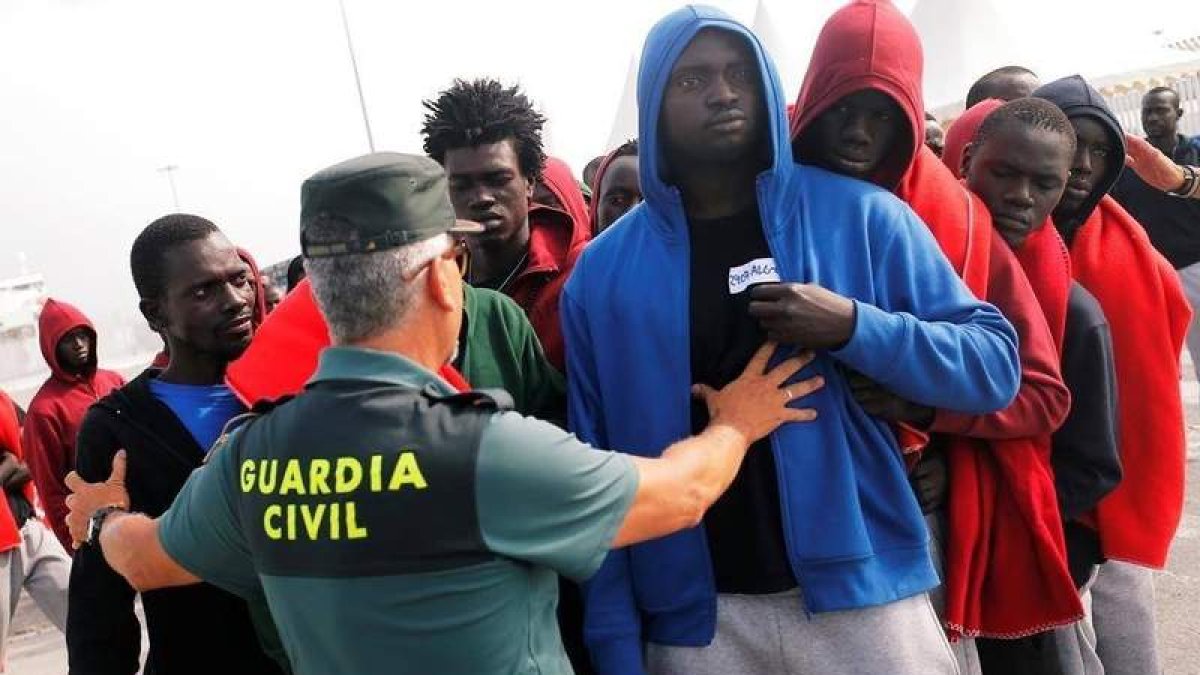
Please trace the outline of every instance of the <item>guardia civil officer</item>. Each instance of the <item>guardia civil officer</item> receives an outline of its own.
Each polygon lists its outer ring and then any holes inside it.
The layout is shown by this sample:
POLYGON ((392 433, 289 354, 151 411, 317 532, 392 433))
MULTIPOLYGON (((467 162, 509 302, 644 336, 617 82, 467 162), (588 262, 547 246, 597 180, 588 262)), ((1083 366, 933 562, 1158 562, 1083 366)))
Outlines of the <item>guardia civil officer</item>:
POLYGON ((475 225, 455 220, 442 169, 428 158, 380 152, 338 164, 311 177, 302 188, 301 239, 309 277, 335 344, 322 354, 317 372, 303 394, 225 435, 162 518, 125 513, 124 462, 119 460, 108 483, 90 485, 72 476, 72 535, 100 548, 109 564, 139 590, 192 583, 202 579, 250 599, 266 598, 296 673, 570 673, 554 617, 557 573, 582 581, 596 570, 608 549, 659 537, 695 524, 734 478, 749 445, 781 424, 812 420, 816 412, 787 406, 823 385, 819 377, 792 383, 808 356, 766 368, 773 345, 764 345, 740 377, 721 390, 698 386, 712 421, 699 435, 673 443, 657 460, 593 449, 555 426, 505 411, 504 394, 457 393, 434 373, 454 355, 463 295, 456 259, 465 248, 453 236, 475 225))

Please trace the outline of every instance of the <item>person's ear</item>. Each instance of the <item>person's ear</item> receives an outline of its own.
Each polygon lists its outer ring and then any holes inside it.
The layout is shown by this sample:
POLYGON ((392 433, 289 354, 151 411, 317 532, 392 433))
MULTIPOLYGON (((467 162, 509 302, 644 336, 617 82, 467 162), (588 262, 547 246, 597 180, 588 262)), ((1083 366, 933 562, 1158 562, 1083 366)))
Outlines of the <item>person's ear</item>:
POLYGON ((462 293, 461 280, 456 283, 457 271, 457 265, 449 264, 444 255, 440 255, 428 266, 427 292, 434 305, 445 311, 455 311, 458 307, 458 300, 462 293))
POLYGON ((526 183, 526 200, 531 203, 533 197, 537 180, 536 179, 522 176, 526 183))
POLYGON ((961 159, 961 164, 959 168, 960 176, 966 177, 970 169, 970 164, 976 149, 976 143, 969 143, 964 148, 961 159))
POLYGON ((155 333, 164 333, 167 322, 163 313, 163 303, 158 299, 154 299, 142 298, 139 302, 139 309, 150 327, 155 333))

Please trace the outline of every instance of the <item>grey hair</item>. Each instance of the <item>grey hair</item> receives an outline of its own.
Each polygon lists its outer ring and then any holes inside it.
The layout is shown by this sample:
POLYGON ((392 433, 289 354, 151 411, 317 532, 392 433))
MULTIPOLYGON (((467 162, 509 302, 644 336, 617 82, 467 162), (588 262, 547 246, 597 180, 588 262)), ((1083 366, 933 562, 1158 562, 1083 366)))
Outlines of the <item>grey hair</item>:
MULTIPOLYGON (((333 342, 340 344, 355 342, 374 336, 401 323, 413 305, 413 299, 426 282, 425 275, 411 278, 423 266, 443 252, 448 246, 448 236, 443 234, 409 245, 376 252, 307 259, 305 265, 317 303, 326 320, 333 342)), ((320 241, 320 224, 314 223, 311 227, 313 239, 320 241)))

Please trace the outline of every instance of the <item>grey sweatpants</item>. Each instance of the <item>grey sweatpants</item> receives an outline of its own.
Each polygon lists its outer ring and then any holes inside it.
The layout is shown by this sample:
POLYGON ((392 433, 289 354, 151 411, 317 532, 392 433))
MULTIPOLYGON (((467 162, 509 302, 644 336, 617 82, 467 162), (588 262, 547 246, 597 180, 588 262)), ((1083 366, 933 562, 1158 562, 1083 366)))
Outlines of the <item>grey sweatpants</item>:
POLYGON ((36 518, 30 518, 21 530, 22 544, 16 548, 0 553, 0 672, 5 661, 5 647, 12 618, 15 612, 22 587, 26 590, 46 616, 60 631, 65 631, 67 612, 67 593, 71 563, 69 557, 52 531, 36 518))
MULTIPOLYGON (((942 521, 943 516, 941 512, 925 515, 925 520, 930 532, 931 544, 931 554, 935 568, 943 583, 930 592, 930 599, 939 619, 939 624, 943 624, 945 601, 945 528, 942 521)), ((971 638, 961 638, 949 644, 962 675, 981 675, 982 671, 975 640, 971 638)))
POLYGON ((1082 620, 1054 631, 1054 640, 1063 675, 1105 675, 1105 670, 1096 651, 1097 641, 1093 620, 1093 607, 1091 589, 1095 582, 1096 574, 1083 589, 1080 595, 1085 614, 1082 620))
POLYGON ((1144 567, 1110 560, 1101 566, 1092 590, 1093 614, 1098 653, 1106 675, 1159 675, 1162 671, 1157 652, 1153 571, 1144 567))
POLYGON ((648 643, 646 655, 647 672, 651 675, 958 675, 958 668, 926 593, 876 607, 806 616, 799 590, 769 595, 738 595, 722 594, 718 596, 716 637, 708 647, 674 647, 648 643))
POLYGON ((1200 379, 1200 262, 1177 271, 1183 287, 1187 300, 1193 311, 1193 317, 1186 338, 1186 344, 1198 379, 1200 379))

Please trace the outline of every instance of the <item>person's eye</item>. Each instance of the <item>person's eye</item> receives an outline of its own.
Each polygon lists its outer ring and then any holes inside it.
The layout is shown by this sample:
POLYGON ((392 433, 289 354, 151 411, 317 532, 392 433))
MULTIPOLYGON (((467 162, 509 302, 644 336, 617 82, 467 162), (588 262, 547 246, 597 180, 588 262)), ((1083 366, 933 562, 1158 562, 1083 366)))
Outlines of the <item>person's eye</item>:
POLYGON ((1109 148, 1101 146, 1096 146, 1091 149, 1092 154, 1097 157, 1104 158, 1108 157, 1111 152, 1109 148))
POLYGON ((753 81, 755 77, 755 71, 749 67, 740 67, 735 69, 732 74, 733 79, 738 82, 745 83, 753 81))
POLYGON ((201 300, 206 298, 209 294, 208 289, 205 287, 194 288, 191 295, 194 299, 201 300))
POLYGON ((676 85, 680 88, 686 90, 691 90, 699 87, 702 83, 702 80, 699 76, 692 74, 680 76, 676 81, 676 85))

